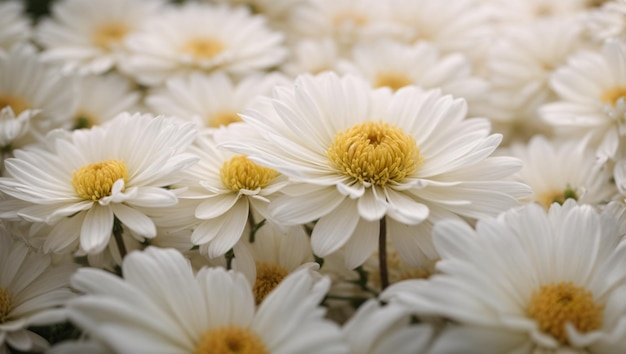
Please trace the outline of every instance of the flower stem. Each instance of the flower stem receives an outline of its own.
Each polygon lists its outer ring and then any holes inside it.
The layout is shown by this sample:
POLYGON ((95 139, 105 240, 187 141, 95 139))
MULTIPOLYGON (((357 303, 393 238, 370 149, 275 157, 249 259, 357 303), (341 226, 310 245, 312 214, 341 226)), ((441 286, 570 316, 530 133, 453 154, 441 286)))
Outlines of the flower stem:
POLYGON ((115 216, 114 215, 114 220, 113 229, 112 231, 122 260, 124 259, 127 253, 127 252, 123 239, 122 234, 123 236, 123 227, 121 221, 115 216))
POLYGON ((379 266, 381 285, 381 292, 389 285, 388 272, 387 258, 386 245, 386 218, 384 217, 380 219, 379 228, 379 266))

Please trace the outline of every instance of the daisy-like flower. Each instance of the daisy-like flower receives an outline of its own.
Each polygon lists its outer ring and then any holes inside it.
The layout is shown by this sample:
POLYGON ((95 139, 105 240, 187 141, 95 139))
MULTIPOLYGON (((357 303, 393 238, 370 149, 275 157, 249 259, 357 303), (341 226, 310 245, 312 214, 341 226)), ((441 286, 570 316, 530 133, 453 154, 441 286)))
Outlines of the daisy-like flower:
POLYGON ((352 51, 352 60, 337 64, 337 70, 342 73, 352 73, 362 76, 375 87, 388 87, 394 90, 410 85, 416 85, 426 89, 440 88, 444 94, 450 94, 456 97, 463 98, 468 102, 470 113, 480 104, 485 104, 489 86, 486 81, 472 75, 472 69, 471 64, 465 56, 459 53, 444 56, 440 56, 438 50, 432 45, 425 42, 421 42, 415 45, 408 45, 403 43, 391 41, 380 41, 375 43, 357 45, 352 51))
POLYGON ((434 45, 444 54, 455 52, 460 52, 469 56, 478 69, 479 58, 482 59, 493 35, 491 24, 491 13, 486 6, 477 0, 459 0, 451 2, 443 2, 436 0, 392 0, 389 5, 392 9, 394 22, 400 25, 402 29, 403 39, 409 43, 415 43, 421 41, 426 41, 434 45))
POLYGON ((189 150, 200 158, 199 162, 187 170, 187 178, 175 186, 188 188, 180 197, 183 201, 192 200, 196 202, 193 218, 193 232, 190 238, 195 245, 200 245, 200 252, 210 258, 222 256, 234 246, 244 233, 246 226, 255 227, 254 213, 258 213, 264 218, 268 217, 269 198, 287 184, 287 179, 275 170, 256 164, 245 156, 217 149, 213 136, 209 134, 201 134, 189 150))
POLYGON ((81 250, 89 254, 99 253, 106 248, 113 232, 125 225, 138 239, 155 237, 156 231, 155 225, 144 209, 170 206, 177 203, 176 191, 165 188, 179 181, 180 171, 198 160, 195 156, 184 152, 194 139, 196 132, 193 124, 146 114, 121 114, 108 124, 90 129, 75 130, 65 138, 57 138, 46 147, 15 151, 15 157, 4 161, 8 177, 0 178, 0 191, 33 205, 19 209, 18 215, 32 222, 45 222, 54 226, 43 245, 44 252, 63 252, 73 248, 80 239, 81 250))
POLYGON ((72 301, 68 306, 70 320, 119 353, 289 353, 346 353, 347 349, 335 324, 323 318, 325 311, 318 305, 328 290, 330 280, 321 277, 310 268, 301 270, 288 276, 256 309, 252 289, 242 273, 228 272, 222 268, 202 268, 195 277, 189 262, 176 250, 149 247, 143 252, 133 252, 126 257, 123 266, 124 280, 98 269, 81 269, 72 280, 73 287, 87 294, 72 301))
POLYGON ((501 113, 492 115, 495 129, 504 132, 509 141, 520 140, 524 141, 534 134, 540 133, 547 135, 551 133, 550 126, 539 117, 538 110, 541 105, 556 100, 557 96, 549 84, 550 75, 566 62, 567 58, 582 47, 582 26, 572 19, 546 19, 535 22, 532 26, 524 25, 510 25, 500 31, 501 35, 491 48, 486 66, 492 89, 490 96, 492 103, 501 113))
POLYGON ((76 98, 77 102, 75 112, 72 117, 74 129, 89 128, 93 126, 102 124, 112 119, 123 112, 129 112, 138 111, 138 105, 141 95, 132 81, 114 72, 103 75, 91 75, 80 77, 77 84, 78 88, 76 98))
POLYGON ((223 72, 216 72, 212 74, 194 73, 187 77, 178 77, 167 80, 165 87, 152 90, 145 99, 146 104, 154 113, 170 115, 195 121, 199 128, 217 128, 241 121, 237 113, 246 109, 259 95, 269 95, 274 86, 281 84, 285 84, 290 81, 284 76, 277 73, 265 74, 254 74, 247 76, 237 83, 223 72))
POLYGON ((34 47, 30 45, 16 45, 7 52, 0 50, 0 108, 3 112, 0 121, 0 149, 17 148, 36 141, 52 129, 66 127, 69 122, 69 115, 75 104, 75 91, 74 81, 70 78, 61 76, 57 71, 41 62, 39 55, 34 47))
POLYGON ((350 353, 354 354, 417 353, 425 353, 435 331, 428 324, 410 325, 410 313, 402 306, 395 304, 388 304, 382 307, 377 299, 370 299, 360 306, 357 311, 343 327, 342 330, 345 338, 350 347, 350 353))
POLYGON ((286 56, 286 49, 282 46, 283 35, 268 28, 265 18, 259 15, 254 16, 244 7, 233 8, 223 5, 213 5, 189 3, 179 7, 171 8, 152 19, 138 32, 129 37, 126 44, 131 53, 130 57, 124 62, 123 69, 140 83, 150 85, 160 84, 173 75, 186 74, 197 71, 207 72, 222 71, 237 75, 244 75, 280 64, 286 56))
POLYGON ((568 199, 573 199, 581 203, 593 205, 599 205, 607 202, 613 198, 617 192, 613 179, 613 174, 610 168, 597 160, 595 151, 588 146, 588 139, 567 141, 548 141, 544 136, 534 136, 527 145, 517 144, 512 145, 508 152, 513 156, 520 158, 524 164, 522 169, 512 177, 529 185, 533 191, 531 200, 542 205, 547 209, 555 202, 561 204, 568 199))
POLYGON ((56 1, 52 7, 52 16, 43 20, 37 28, 37 40, 44 48, 43 58, 47 60, 59 63, 65 72, 77 72, 81 74, 101 74, 116 66, 126 53, 122 43, 127 36, 134 32, 162 6, 162 0, 63 0, 56 1))
POLYGON ((622 41, 610 40, 603 47, 602 52, 584 51, 571 56, 566 65, 556 70, 550 81, 550 85, 559 97, 558 101, 544 105, 540 109, 540 113, 547 122, 565 134, 579 136, 592 132, 595 138, 600 141, 602 150, 608 154, 608 158, 613 158, 619 149, 620 141, 626 134, 626 71, 623 64, 626 60, 626 43, 622 41))
POLYGON ((235 257, 232 261, 232 268, 243 273, 252 285, 256 303, 260 304, 265 297, 289 274, 303 267, 308 267, 313 260, 313 256, 308 236, 302 227, 298 226, 286 227, 280 227, 267 220, 255 233, 254 240, 242 239, 239 246, 234 248, 235 257))
POLYGON ((8 347, 21 351, 41 351, 47 348, 48 344, 46 340, 28 329, 29 326, 51 325, 65 320, 65 313, 58 308, 76 295, 69 288, 70 278, 77 268, 75 264, 68 263, 51 266, 51 260, 49 256, 30 251, 23 242, 12 240, 11 236, 0 221, 0 353, 12 353, 8 347))
POLYGON ((0 16, 0 49, 9 50, 14 45, 18 43, 24 43, 31 37, 31 26, 30 22, 24 13, 24 3, 19 1, 7 1, 0 4, 0 12, 3 16, 0 16))
POLYGON ((434 226, 435 245, 442 258, 436 266, 441 273, 425 281, 407 281, 388 288, 382 299, 403 304, 418 315, 443 317, 453 321, 437 338, 431 349, 433 353, 469 352, 474 353, 551 352, 619 353, 626 349, 626 309, 623 304, 626 293, 626 243, 622 242, 616 219, 609 213, 598 214, 590 205, 577 205, 572 199, 561 205, 553 204, 549 211, 534 203, 502 213, 499 217, 479 220, 475 230, 464 222, 452 220, 444 221, 434 226))
POLYGON ((402 258, 418 266, 427 258, 437 258, 430 245, 430 223, 441 218, 463 216, 471 218, 496 214, 517 204, 517 199, 528 192, 528 188, 520 183, 500 180, 521 167, 517 159, 505 157, 489 157, 501 140, 500 135, 489 135, 489 122, 483 119, 466 119, 467 106, 464 100, 441 95, 439 91, 424 91, 412 85, 393 92, 386 88, 375 90, 366 82, 355 76, 338 77, 335 73, 323 73, 317 76, 303 75, 297 79, 294 87, 279 87, 265 109, 245 112, 242 117, 249 126, 232 127, 228 139, 221 142, 224 147, 249 156, 250 160, 279 171, 296 183, 282 190, 285 194, 270 203, 270 213, 279 223, 300 224, 317 220, 311 236, 312 249, 321 258, 346 246, 346 267, 353 268, 363 263, 375 250, 379 239, 379 232, 388 230, 392 242, 402 258))
POLYGON ((626 1, 622 0, 618 0, 616 1, 609 1, 604 3, 603 6, 589 13, 587 18, 586 25, 593 39, 601 41, 612 38, 626 38, 626 1))

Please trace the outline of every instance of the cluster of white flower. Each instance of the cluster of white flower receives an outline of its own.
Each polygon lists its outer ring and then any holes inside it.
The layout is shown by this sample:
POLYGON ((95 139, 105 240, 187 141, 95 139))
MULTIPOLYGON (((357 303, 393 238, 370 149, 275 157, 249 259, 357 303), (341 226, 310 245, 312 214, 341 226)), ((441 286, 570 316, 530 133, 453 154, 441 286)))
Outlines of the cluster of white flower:
POLYGON ((54 0, 49 13, 36 19, 27 15, 23 1, 0 2, 0 352, 99 353, 626 353, 626 137, 626 0, 203 0, 54 0))

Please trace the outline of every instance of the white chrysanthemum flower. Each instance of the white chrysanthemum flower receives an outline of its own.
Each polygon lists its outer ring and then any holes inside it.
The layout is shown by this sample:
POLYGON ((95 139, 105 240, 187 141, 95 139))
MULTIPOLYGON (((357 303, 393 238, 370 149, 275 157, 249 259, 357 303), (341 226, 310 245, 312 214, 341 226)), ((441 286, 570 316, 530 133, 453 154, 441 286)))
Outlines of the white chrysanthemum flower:
POLYGON ((48 144, 49 149, 39 148, 15 151, 15 157, 4 161, 8 177, 0 178, 0 191, 18 199, 29 202, 34 205, 19 210, 18 215, 32 222, 44 222, 54 225, 43 246, 44 252, 63 252, 74 247, 79 239, 82 250, 90 254, 99 253, 108 246, 114 227, 126 226, 137 238, 153 238, 156 234, 155 226, 145 210, 177 204, 177 192, 166 188, 180 180, 180 171, 197 161, 196 157, 183 151, 193 142, 196 132, 192 124, 150 115, 122 114, 104 126, 73 131, 67 138, 58 138, 48 144))
POLYGON ((566 63, 567 58, 582 47, 582 27, 573 19, 547 19, 535 22, 532 26, 524 25, 510 25, 501 30, 502 34, 491 48, 486 66, 492 87, 491 98, 492 103, 501 113, 493 115, 496 129, 503 131, 508 140, 526 140, 530 136, 539 133, 546 135, 551 133, 550 126, 540 119, 538 109, 541 105, 555 100, 557 96, 549 85, 550 75, 559 67, 566 63))
POLYGON ((68 263, 52 266, 50 256, 31 252, 24 243, 12 240, 10 234, 0 222, 0 353, 11 353, 7 346, 23 352, 42 351, 48 347, 47 340, 26 328, 30 326, 43 326, 65 321, 65 313, 58 307, 63 305, 75 295, 69 288, 69 282, 70 278, 77 268, 77 265, 68 263))
POLYGON ((282 71, 294 78, 303 73, 318 74, 324 71, 332 71, 338 62, 339 58, 339 49, 337 43, 331 38, 325 38, 321 39, 302 39, 297 41, 289 46, 290 54, 288 59, 281 68, 282 71))
POLYGON ((583 51, 571 56, 566 65, 558 69, 553 75, 550 81, 550 85, 559 97, 558 101, 544 105, 540 109, 540 113, 547 122, 567 134, 581 136, 590 132, 601 141, 602 150, 608 153, 612 159, 618 151, 620 136, 622 140, 626 135, 626 71, 623 66, 626 59, 626 42, 618 41, 608 41, 604 46, 602 52, 583 51))
POLYGON ((80 77, 77 84, 78 88, 76 98, 77 102, 75 112, 72 117, 73 121, 73 128, 77 129, 84 128, 90 128, 93 126, 100 125, 112 119, 123 112, 132 112, 139 111, 139 102, 141 94, 129 79, 114 72, 103 75, 92 75, 80 77))
POLYGON ((39 55, 34 47, 29 45, 16 45, 7 52, 0 50, 0 110, 10 106, 11 112, 3 113, 4 117, 13 115, 18 122, 7 122, 2 118, 0 129, 3 140, 0 148, 17 148, 36 141, 49 131, 55 128, 66 127, 69 123, 69 116, 74 109, 75 101, 75 90, 74 81, 70 78, 61 76, 56 70, 41 63, 39 55), (29 124, 29 128, 24 127, 29 124))
POLYGON ((24 12, 24 3, 19 1, 7 1, 0 4, 0 12, 3 16, 0 16, 0 50, 8 50, 17 43, 24 43, 29 40, 32 33, 31 24, 24 12))
POLYGON ((416 85, 426 89, 440 88, 443 94, 450 94, 459 98, 463 98, 468 102, 470 113, 476 112, 476 108, 487 101, 489 86, 485 80, 472 75, 472 65, 464 55, 458 53, 442 56, 434 46, 426 42, 410 45, 392 41, 380 41, 375 43, 356 45, 352 51, 352 61, 343 61, 337 64, 337 71, 344 73, 352 73, 362 76, 375 87, 388 87, 395 91, 408 85, 416 85))
POLYGON ((523 168, 512 177, 530 186, 533 191, 531 200, 542 205, 547 209, 555 202, 561 204, 568 199, 573 199, 581 203, 597 206, 607 202, 613 198, 617 191, 614 184, 612 171, 606 166, 597 160, 595 151, 589 147, 588 139, 565 141, 548 141, 545 137, 537 135, 533 137, 527 145, 517 144, 512 145, 508 151, 510 155, 520 158, 523 162, 523 168))
POLYGON ((370 299, 360 306, 356 312, 342 328, 344 337, 350 348, 350 354, 366 354, 407 353, 425 353, 434 333, 433 328, 426 324, 410 325, 410 312, 402 306, 391 303, 383 306, 375 299, 370 299))
POLYGON ((328 38, 333 39, 338 45, 340 52, 347 49, 358 42, 366 42, 386 38, 400 36, 402 28, 393 21, 390 3, 385 1, 367 0, 337 0, 333 1, 319 0, 308 0, 308 6, 300 6, 293 11, 289 20, 289 26, 286 31, 298 40, 303 37, 310 39, 322 40, 328 38))
POLYGON ((267 220, 263 225, 254 231, 254 239, 248 239, 242 238, 234 250, 235 257, 232 261, 232 268, 243 273, 252 285, 256 303, 258 304, 289 274, 303 267, 309 267, 309 263, 314 261, 309 239, 303 228, 299 226, 285 227, 280 227, 267 220))
POLYGON ((162 0, 63 0, 54 2, 52 9, 52 16, 43 20, 37 28, 37 40, 44 48, 43 58, 47 60, 60 63, 65 72, 77 72, 81 74, 101 74, 118 65, 120 61, 126 54, 123 45, 125 38, 135 31, 162 6, 162 0))
POLYGON ((148 85, 156 85, 175 75, 186 74, 197 71, 207 72, 222 71, 238 75, 244 75, 280 64, 286 56, 286 49, 282 47, 283 35, 268 28, 265 18, 259 15, 254 16, 244 7, 231 8, 224 5, 213 6, 194 3, 189 3, 180 7, 168 9, 149 21, 142 30, 130 36, 126 42, 131 55, 123 64, 123 69, 130 75, 136 78, 138 82, 148 85))
POLYGON ((190 238, 195 245, 200 245, 200 253, 211 258, 222 256, 238 242, 247 226, 253 227, 260 220, 254 221, 254 213, 258 213, 264 218, 268 217, 269 198, 287 184, 287 179, 276 171, 256 164, 243 155, 237 155, 231 152, 217 149, 213 136, 209 134, 201 134, 189 150, 200 158, 200 162, 186 170, 186 180, 174 186, 187 188, 179 197, 183 200, 194 200, 196 210, 189 216, 193 218, 193 232, 190 238))
POLYGON ((281 172, 297 183, 282 190, 286 195, 279 197, 270 204, 272 216, 280 223, 300 224, 319 219, 313 230, 311 240, 314 252, 322 258, 346 246, 346 267, 353 268, 363 263, 375 250, 379 239, 379 232, 388 229, 391 239, 402 258, 415 265, 421 264, 426 258, 437 258, 430 245, 430 223, 441 218, 462 216, 472 218, 496 214, 517 204, 517 199, 528 192, 527 185, 501 180, 521 167, 517 159, 505 157, 489 157, 499 144, 502 136, 489 134, 489 121, 482 119, 466 119, 467 106, 464 100, 441 95, 439 91, 424 91, 412 85, 394 92, 386 88, 375 90, 366 82, 355 76, 338 77, 335 73, 324 73, 315 77, 308 75, 299 76, 294 87, 280 87, 275 90, 274 99, 261 109, 244 113, 242 117, 250 126, 233 127, 229 141, 224 141, 223 146, 248 156, 252 160, 281 172))
POLYGON ((502 213, 498 218, 478 220, 475 230, 465 223, 453 220, 443 221, 434 226, 434 243, 442 258, 436 268, 444 274, 432 276, 428 281, 407 281, 388 288, 382 299, 403 304, 418 315, 443 317, 453 321, 437 338, 431 349, 433 353, 469 352, 474 353, 550 352, 561 353, 620 353, 626 349, 626 309, 623 304, 626 294, 626 243, 622 242, 616 219, 608 213, 599 214, 589 205, 577 205, 572 199, 561 205, 553 204, 549 211, 534 203, 502 213))
POLYGON ((481 2, 476 0, 457 0, 449 2, 444 2, 437 0, 391 0, 390 5, 393 10, 394 21, 402 26, 402 32, 406 41, 413 43, 420 41, 427 41, 436 46, 444 54, 459 52, 466 54, 476 64, 484 57, 487 48, 494 35, 491 26, 491 14, 481 2))
POLYGON ((318 305, 328 290, 330 280, 321 277, 310 268, 291 274, 256 308, 251 286, 242 274, 218 268, 202 268, 195 277, 188 261, 178 251, 148 247, 147 251, 130 253, 123 262, 124 279, 97 269, 81 269, 72 280, 72 284, 77 290, 87 293, 68 304, 70 319, 94 337, 99 339, 119 353, 227 353, 234 352, 257 353, 346 353, 347 349, 335 324, 323 318, 325 311, 318 305))
POLYGON ((237 83, 223 72, 216 72, 209 75, 202 73, 194 73, 187 77, 177 77, 167 80, 165 87, 155 89, 148 93, 145 102, 149 109, 158 114, 172 115, 187 120, 192 120, 201 128, 217 128, 241 121, 238 114, 247 108, 258 96, 271 94, 272 89, 279 84, 286 84, 291 81, 279 73, 263 74, 254 74, 247 76, 237 83))

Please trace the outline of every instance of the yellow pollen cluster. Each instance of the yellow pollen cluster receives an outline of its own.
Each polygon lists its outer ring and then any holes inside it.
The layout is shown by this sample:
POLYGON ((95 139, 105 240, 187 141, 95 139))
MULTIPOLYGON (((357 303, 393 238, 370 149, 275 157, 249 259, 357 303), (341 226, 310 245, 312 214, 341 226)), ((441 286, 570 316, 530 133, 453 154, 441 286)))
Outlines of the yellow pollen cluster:
POLYGON ((200 341, 195 351, 195 354, 270 354, 260 336, 247 328, 232 325, 230 326, 220 327, 211 329, 202 334, 200 341))
POLYGON ((214 57, 224 50, 225 48, 222 42, 212 38, 197 38, 189 41, 185 43, 181 49, 182 52, 189 54, 196 59, 210 59, 214 57))
POLYGON ((124 162, 113 159, 83 166, 79 169, 73 172, 72 179, 72 185, 77 194, 83 199, 97 201, 102 198, 110 195, 112 190, 113 185, 118 179, 123 179, 126 185, 128 174, 127 168, 124 162))
POLYGON ((626 101, 626 87, 615 87, 603 93, 600 99, 603 103, 609 103, 614 106, 615 106, 620 98, 624 98, 626 101))
POLYGON ((423 162, 423 158, 413 137, 404 133, 401 129, 382 121, 376 122, 369 122, 360 123, 337 134, 327 152, 329 158, 333 166, 337 168, 346 175, 354 178, 361 182, 366 182, 374 185, 383 186, 392 181, 399 182, 416 171, 423 162))
POLYGON ((129 33, 130 29, 127 25, 120 23, 106 23, 96 28, 93 34, 92 39, 93 43, 97 46, 106 49, 110 49, 112 45, 119 43, 123 40, 125 36, 129 33))
POLYGON ((392 73, 388 72, 389 73, 379 73, 376 78, 374 85, 376 87, 388 87, 395 91, 401 88, 412 84, 412 81, 403 74, 396 73, 392 73))
POLYGON ((241 118, 234 112, 224 111, 226 112, 220 112, 216 114, 209 118, 209 126, 215 128, 222 126, 227 126, 232 123, 241 122, 241 118))
POLYGON ((12 307, 12 299, 10 295, 7 291, 2 288, 0 288, 0 323, 3 323, 5 320, 12 307))
POLYGON ((555 191, 546 193, 540 196, 537 200, 548 210, 553 203, 557 203, 561 205, 568 199, 578 200, 578 196, 575 190, 569 187, 568 187, 563 191, 555 191))
POLYGON ((253 289, 255 300, 257 305, 261 303, 266 296, 288 275, 287 270, 276 264, 260 262, 256 262, 257 276, 253 289))
POLYGON ((555 284, 543 285, 538 291, 532 294, 528 311, 528 315, 536 320, 541 331, 551 335, 562 344, 568 344, 567 334, 565 328, 566 323, 571 323, 579 332, 586 333, 599 328, 602 326, 603 306, 594 302, 592 293, 584 288, 576 286, 570 282, 562 282, 555 284))
POLYGON ((16 117, 21 113, 29 108, 28 102, 22 98, 8 95, 4 96, 5 95, 0 95, 0 109, 3 109, 5 107, 10 106, 14 113, 16 117))
POLYGON ((261 166, 251 161, 244 155, 240 155, 232 158, 224 163, 220 170, 220 176, 223 183, 226 187, 234 192, 238 192, 241 190, 254 190, 266 187, 279 173, 273 169, 261 166))

